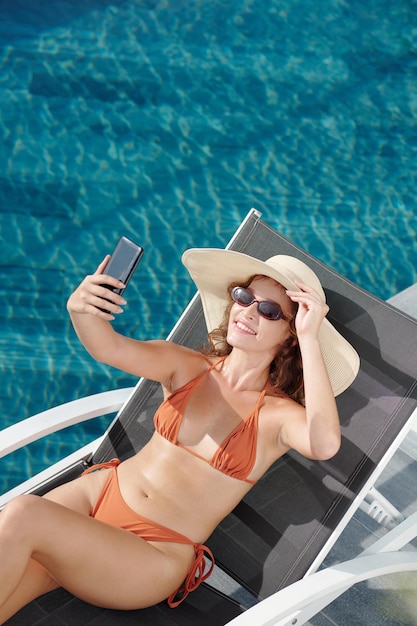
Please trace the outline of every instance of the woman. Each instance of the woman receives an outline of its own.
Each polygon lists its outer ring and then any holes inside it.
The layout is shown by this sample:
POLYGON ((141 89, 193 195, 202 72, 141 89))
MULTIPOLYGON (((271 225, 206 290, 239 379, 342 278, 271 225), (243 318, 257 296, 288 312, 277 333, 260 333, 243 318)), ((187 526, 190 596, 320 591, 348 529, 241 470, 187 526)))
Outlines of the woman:
POLYGON ((325 318, 328 309, 318 277, 302 262, 292 257, 276 256, 264 262, 233 251, 196 249, 187 251, 182 258, 200 292, 211 345, 205 354, 165 341, 137 341, 118 334, 110 323, 123 309, 125 299, 104 287, 122 287, 119 281, 103 273, 109 258, 105 258, 93 275, 87 276, 70 297, 67 307, 79 338, 94 358, 137 376, 144 376, 162 383, 165 400, 155 415, 155 432, 148 444, 134 456, 119 464, 116 460, 52 491, 42 498, 26 494, 8 503, 0 517, 0 624, 33 598, 61 586, 87 602, 115 609, 135 609, 148 606, 167 598, 174 607, 204 578, 204 542, 220 521, 233 509, 274 461, 291 448, 312 459, 328 459, 340 449, 340 430, 335 398, 354 380, 359 363, 357 354, 325 318))

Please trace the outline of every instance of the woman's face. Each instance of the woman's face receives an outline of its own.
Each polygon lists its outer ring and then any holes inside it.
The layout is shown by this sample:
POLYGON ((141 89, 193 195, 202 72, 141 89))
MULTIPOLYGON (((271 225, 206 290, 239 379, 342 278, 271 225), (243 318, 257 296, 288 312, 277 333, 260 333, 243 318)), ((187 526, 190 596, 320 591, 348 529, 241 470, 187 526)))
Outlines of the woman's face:
MULTIPOLYGON (((290 333, 288 321, 283 318, 271 321, 261 316, 257 307, 257 301, 252 304, 246 307, 234 303, 230 312, 228 328, 227 341, 232 347, 244 349, 248 351, 270 351, 273 359, 279 346, 286 340, 290 333)), ((248 288, 258 302, 265 300, 278 303, 283 311, 285 318, 290 319, 294 314, 292 303, 286 294, 285 288, 274 280, 266 277, 257 277, 250 284, 248 288)))

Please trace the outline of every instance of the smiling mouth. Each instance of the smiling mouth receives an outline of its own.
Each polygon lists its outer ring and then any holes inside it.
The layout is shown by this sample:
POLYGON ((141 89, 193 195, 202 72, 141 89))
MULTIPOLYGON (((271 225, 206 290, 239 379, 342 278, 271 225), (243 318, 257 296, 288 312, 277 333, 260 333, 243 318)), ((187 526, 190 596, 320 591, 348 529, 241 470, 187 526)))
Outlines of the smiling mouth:
POLYGON ((235 321, 236 325, 239 330, 243 330, 242 331, 252 335, 256 335, 256 332, 241 321, 235 321))

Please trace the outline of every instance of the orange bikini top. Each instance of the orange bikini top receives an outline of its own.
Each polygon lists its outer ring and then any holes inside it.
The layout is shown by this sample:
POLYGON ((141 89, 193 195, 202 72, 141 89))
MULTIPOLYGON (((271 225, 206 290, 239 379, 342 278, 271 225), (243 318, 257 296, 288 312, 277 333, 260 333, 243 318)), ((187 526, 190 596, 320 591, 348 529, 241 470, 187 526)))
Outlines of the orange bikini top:
POLYGON ((167 440, 206 462, 212 467, 232 477, 253 484, 257 483, 247 478, 254 466, 256 458, 258 427, 258 416, 266 391, 266 386, 261 392, 254 408, 225 439, 220 445, 211 460, 206 459, 183 445, 178 440, 178 436, 187 403, 195 388, 204 377, 222 361, 218 361, 201 374, 187 383, 182 387, 173 392, 160 406, 155 415, 154 420, 156 431, 167 440))

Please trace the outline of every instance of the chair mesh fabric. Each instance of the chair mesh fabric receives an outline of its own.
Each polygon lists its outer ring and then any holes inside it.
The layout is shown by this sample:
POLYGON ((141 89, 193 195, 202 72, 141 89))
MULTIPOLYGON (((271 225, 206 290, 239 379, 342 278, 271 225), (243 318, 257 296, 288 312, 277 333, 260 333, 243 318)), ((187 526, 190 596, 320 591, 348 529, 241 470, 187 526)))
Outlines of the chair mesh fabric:
MULTIPOLYGON (((417 404, 417 352, 414 348, 417 331, 416 321, 348 281, 288 240, 253 214, 229 247, 264 260, 276 254, 292 255, 306 262, 320 278, 330 307, 329 319, 359 352, 361 359, 360 371, 352 386, 337 399, 342 426, 342 444, 340 452, 328 462, 312 462, 292 452, 278 461, 249 493, 242 504, 221 523, 208 542, 215 555, 216 562, 259 598, 263 598, 305 575, 317 555, 323 551, 347 514, 353 515, 352 504, 355 497, 369 480, 408 421, 417 404)), ((144 403, 132 399, 131 408, 127 407, 116 426, 95 456, 94 463, 113 455, 128 455, 142 446, 153 432, 153 415, 162 398, 158 385, 145 381, 136 393, 147 397, 144 403)), ((186 313, 172 340, 193 347, 201 345, 206 335, 204 319, 198 298, 186 313)))
MULTIPOLYGON (((353 501, 399 443, 399 438, 417 404, 417 353, 415 349, 417 333, 416 321, 346 280, 279 234, 262 221, 256 212, 251 212, 228 247, 265 260, 276 254, 292 255, 306 262, 320 278, 330 307, 329 319, 357 350, 361 358, 360 371, 352 386, 337 399, 342 427, 342 444, 340 452, 328 462, 311 462, 294 453, 289 453, 276 462, 231 514, 220 524, 207 543, 214 552, 216 563, 260 599, 303 577, 319 554, 323 557, 344 526, 343 519, 354 514, 353 501)), ((163 398, 158 384, 143 379, 91 460, 96 464, 116 456, 124 460, 140 449, 153 433, 153 414, 163 398)), ((125 617, 111 622, 111 612, 100 613, 99 621, 78 621, 77 624, 129 624, 129 614, 135 614, 135 624, 207 624, 225 623, 241 610, 226 599, 205 589, 195 592, 177 609, 168 611, 160 606, 141 612, 127 612, 125 617), (211 605, 209 622, 204 621, 208 605, 211 605), (194 621, 187 621, 192 613, 194 621)), ((205 341, 206 331, 199 298, 195 298, 169 339, 196 348, 205 341)), ((10 621, 10 625, 34 623, 10 621)))

